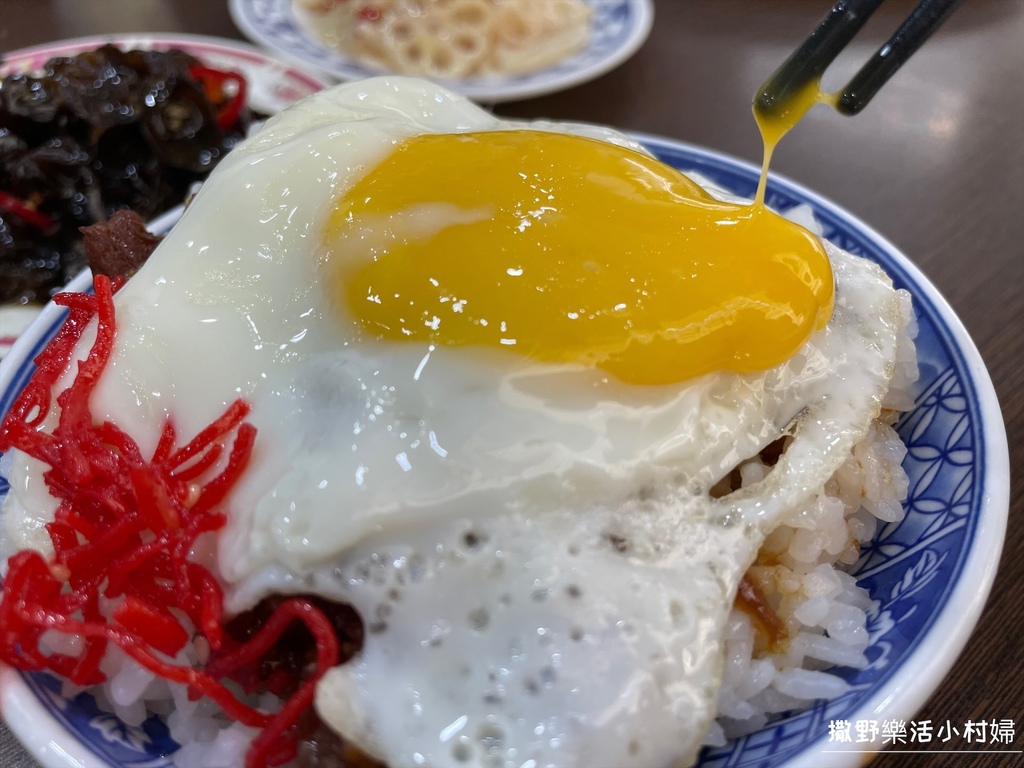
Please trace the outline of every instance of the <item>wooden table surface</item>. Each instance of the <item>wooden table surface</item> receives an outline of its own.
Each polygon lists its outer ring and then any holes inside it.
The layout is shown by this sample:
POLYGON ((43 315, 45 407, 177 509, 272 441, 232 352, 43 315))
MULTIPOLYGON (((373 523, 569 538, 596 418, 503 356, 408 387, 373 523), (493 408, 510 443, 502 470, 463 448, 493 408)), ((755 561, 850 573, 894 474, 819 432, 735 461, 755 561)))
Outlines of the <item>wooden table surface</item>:
MULTIPOLYGON (((779 147, 772 168, 823 194, 871 224, 913 260, 947 298, 978 346, 997 388, 1009 438, 1012 491, 1008 532, 998 575, 983 616, 959 662, 918 717, 955 723, 981 719, 1013 719, 1017 729, 1016 749, 1024 742, 1024 519, 1021 469, 1024 465, 1024 124, 1024 0, 969 0, 854 120, 819 107, 779 147)), ((831 0, 656 0, 655 26, 648 42, 631 60, 601 79, 558 94, 498 107, 506 115, 587 120, 689 141, 758 162, 761 147, 748 107, 755 88, 811 30, 831 5, 831 0)), ((104 33, 187 32, 241 39, 222 0, 0 0, 0 52, 64 38, 104 33)), ((914 3, 890 0, 833 67, 825 85, 839 86, 903 19, 914 3)), ((885 768, 928 766, 1007 766, 1024 764, 1020 756, 903 754, 885 754, 874 763, 885 768)), ((34 764, 0 724, 0 767, 21 768, 34 764)))

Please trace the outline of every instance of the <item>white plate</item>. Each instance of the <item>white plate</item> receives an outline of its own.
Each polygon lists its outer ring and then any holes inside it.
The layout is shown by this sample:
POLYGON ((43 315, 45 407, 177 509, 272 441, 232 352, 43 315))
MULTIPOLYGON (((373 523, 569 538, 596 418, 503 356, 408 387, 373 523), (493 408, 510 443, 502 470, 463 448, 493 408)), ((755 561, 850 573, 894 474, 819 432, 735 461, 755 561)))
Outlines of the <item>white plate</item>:
MULTIPOLYGON (((596 78, 620 65, 637 51, 650 33, 654 12, 652 0, 584 0, 593 9, 590 41, 585 49, 563 61, 539 71, 522 75, 482 77, 440 81, 444 86, 479 102, 494 103, 534 97, 566 89, 596 78)), ((228 0, 233 21, 248 38, 294 61, 317 68, 325 74, 346 81, 382 74, 381 70, 361 64, 325 46, 299 25, 291 8, 292 0, 228 0)))
MULTIPOLYGON (((165 50, 173 48, 185 51, 213 68, 239 71, 248 81, 248 101, 251 108, 265 114, 274 114, 299 99, 329 86, 320 76, 283 62, 248 44, 214 37, 194 35, 159 35, 142 34, 83 37, 59 41, 14 51, 0 55, 0 77, 16 72, 38 71, 49 59, 59 56, 71 56, 111 43, 124 50, 165 50)), ((6 355, 14 341, 34 320, 42 307, 35 305, 9 305, 0 305, 0 359, 6 355)))
POLYGON ((173 35, 140 34, 136 35, 108 35, 74 38, 18 50, 0 55, 0 77, 14 72, 39 70, 51 57, 70 56, 111 43, 124 50, 166 50, 172 48, 183 50, 215 68, 239 70, 251 85, 248 95, 250 108, 268 114, 276 113, 301 98, 328 87, 328 82, 317 74, 288 64, 249 44, 210 36, 177 34, 173 35))

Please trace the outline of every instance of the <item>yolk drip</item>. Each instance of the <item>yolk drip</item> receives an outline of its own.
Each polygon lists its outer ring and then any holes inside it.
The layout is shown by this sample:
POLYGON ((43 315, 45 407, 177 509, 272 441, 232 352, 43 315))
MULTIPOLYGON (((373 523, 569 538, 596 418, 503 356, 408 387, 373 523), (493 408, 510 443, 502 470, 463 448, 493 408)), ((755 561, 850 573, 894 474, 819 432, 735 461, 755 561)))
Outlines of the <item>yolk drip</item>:
POLYGON ((828 94, 820 88, 820 78, 814 78, 796 90, 784 101, 776 105, 774 111, 768 111, 755 99, 753 106, 754 117, 762 138, 764 148, 762 168, 755 198, 757 204, 763 204, 766 189, 768 169, 774 150, 778 143, 803 117, 814 105, 820 103, 836 107, 840 93, 828 94))
POLYGON ((816 328, 824 327, 832 311, 833 277, 825 250, 813 235, 761 206, 719 203, 679 172, 635 151, 591 139, 533 131, 505 131, 473 134, 424 135, 405 141, 340 199, 327 228, 327 257, 340 301, 370 336, 447 345, 480 345, 504 348, 544 361, 593 364, 631 384, 664 384, 719 370, 746 372, 766 369, 787 360, 816 328))

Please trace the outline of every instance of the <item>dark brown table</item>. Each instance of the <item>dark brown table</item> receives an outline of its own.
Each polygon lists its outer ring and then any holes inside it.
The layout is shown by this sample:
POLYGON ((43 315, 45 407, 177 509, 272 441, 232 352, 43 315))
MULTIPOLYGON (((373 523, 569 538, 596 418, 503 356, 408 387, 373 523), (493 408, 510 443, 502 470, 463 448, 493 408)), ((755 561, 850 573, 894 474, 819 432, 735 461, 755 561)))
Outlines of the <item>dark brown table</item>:
MULTIPOLYGON (((1006 423, 1013 475, 1009 526, 1000 569, 986 609, 961 659, 919 717, 960 723, 981 718, 1013 719, 1017 729, 1016 749, 1024 742, 1024 486, 1020 474, 1024 457, 1024 0, 969 0, 854 121, 819 107, 779 148, 772 168, 827 196, 874 226, 920 266, 953 306, 980 349, 996 387, 1006 423)), ((656 20, 651 38, 632 60, 600 79, 562 93, 498 107, 503 115, 587 120, 682 139, 753 160, 760 159, 760 142, 749 111, 750 98, 761 81, 811 31, 833 0, 656 0, 656 20)), ((64 38, 104 33, 185 32, 240 38, 222 0, 0 0, 0 52, 64 38)), ((835 65, 825 85, 838 86, 892 32, 914 3, 890 0, 835 65)), ((874 763, 884 768, 935 766, 998 767, 1024 764, 1021 756, 888 754, 874 763)), ((34 764, 0 724, 0 767, 23 768, 34 764)))

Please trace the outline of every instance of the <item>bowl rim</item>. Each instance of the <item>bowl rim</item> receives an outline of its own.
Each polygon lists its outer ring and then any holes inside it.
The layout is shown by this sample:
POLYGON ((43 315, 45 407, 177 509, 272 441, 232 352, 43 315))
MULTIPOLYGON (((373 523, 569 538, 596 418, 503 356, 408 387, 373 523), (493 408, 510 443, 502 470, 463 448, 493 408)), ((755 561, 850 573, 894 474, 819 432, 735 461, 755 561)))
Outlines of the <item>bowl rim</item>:
MULTIPOLYGON (((985 455, 983 474, 978 483, 983 496, 979 504, 980 518, 960 575, 945 604, 908 656, 876 692, 860 702, 851 718, 910 720, 939 686, 968 642, 990 593, 1002 552, 1009 511, 1009 453, 1004 422, 992 380, 977 348, 960 319, 938 289, 900 249, 855 215, 785 175, 770 173, 769 187, 783 187, 856 229, 896 263, 914 285, 915 295, 927 297, 963 361, 980 415, 982 444, 976 448, 985 455)), ((29 752, 47 768, 76 768, 93 763, 98 757, 48 713, 18 672, 0 664, 0 715, 29 752)), ((787 768, 855 768, 876 750, 874 742, 829 743, 827 731, 782 764, 787 768)), ((651 150, 681 151, 718 162, 744 173, 760 173, 759 167, 749 161, 702 146, 649 133, 629 132, 629 136, 651 150)), ((43 330, 59 319, 65 310, 50 302, 0 364, 0 392, 6 391, 14 374, 14 361, 28 359, 35 345, 40 344, 43 330)), ((181 216, 181 206, 153 220, 149 228, 164 232, 181 216)), ((68 290, 86 290, 92 282, 87 270, 68 283, 68 290)))

